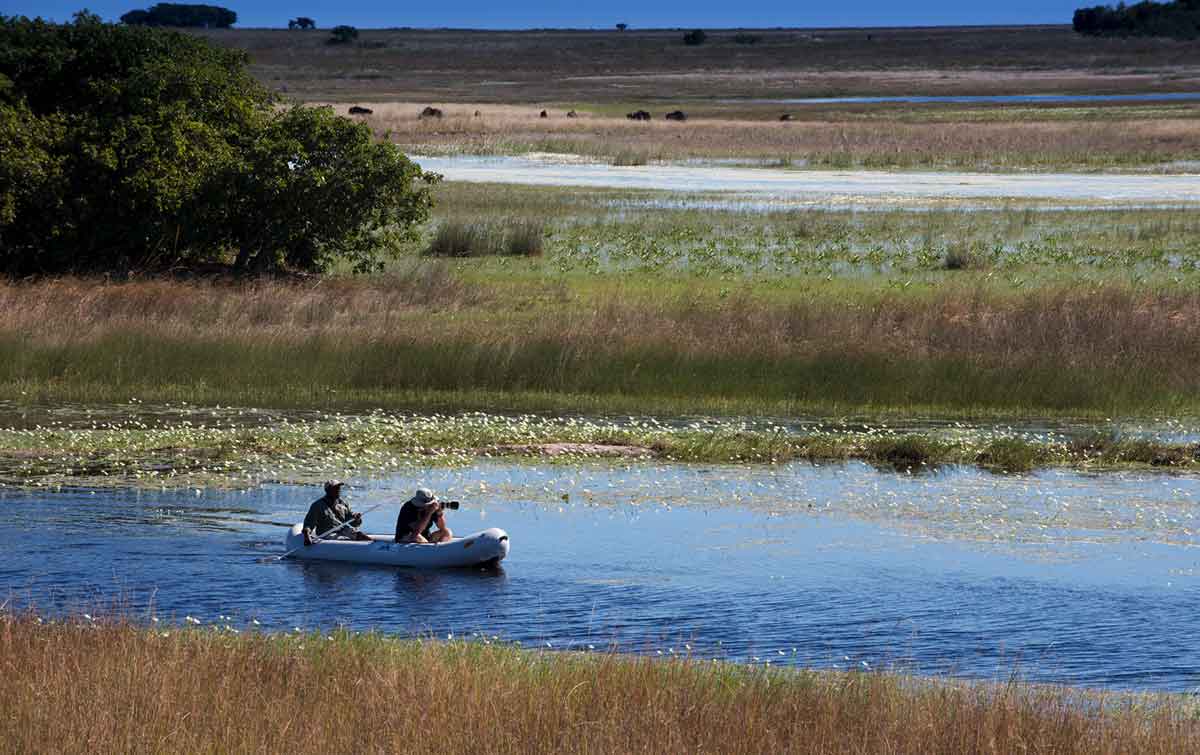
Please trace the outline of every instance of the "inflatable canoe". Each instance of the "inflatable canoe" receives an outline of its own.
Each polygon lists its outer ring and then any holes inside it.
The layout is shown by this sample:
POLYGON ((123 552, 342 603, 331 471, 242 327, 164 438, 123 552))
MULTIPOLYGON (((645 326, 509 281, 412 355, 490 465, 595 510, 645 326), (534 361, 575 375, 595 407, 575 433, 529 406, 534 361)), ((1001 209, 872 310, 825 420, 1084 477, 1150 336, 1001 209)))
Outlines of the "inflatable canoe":
POLYGON ((395 543, 392 536, 371 535, 372 541, 323 540, 311 546, 304 546, 301 523, 292 526, 285 540, 286 549, 294 552, 288 557, 306 560, 323 560, 420 568, 446 568, 494 565, 506 557, 510 547, 508 535, 502 529, 492 528, 463 537, 456 537, 447 542, 434 544, 395 543))

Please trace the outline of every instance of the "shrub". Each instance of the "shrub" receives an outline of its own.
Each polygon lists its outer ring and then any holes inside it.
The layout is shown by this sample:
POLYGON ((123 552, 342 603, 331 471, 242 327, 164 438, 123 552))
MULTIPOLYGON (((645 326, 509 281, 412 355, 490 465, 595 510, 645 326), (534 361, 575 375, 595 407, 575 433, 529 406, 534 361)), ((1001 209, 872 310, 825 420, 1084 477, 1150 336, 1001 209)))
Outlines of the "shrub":
POLYGON ((331 37, 327 40, 328 44, 349 44, 358 38, 359 32, 355 27, 346 25, 340 25, 331 29, 331 37))
POLYGON ((298 17, 288 21, 288 28, 293 30, 297 29, 302 30, 309 30, 316 29, 316 23, 312 18, 306 17, 298 17))
POLYGON ((697 46, 702 44, 706 41, 707 35, 702 29, 696 29, 683 34, 683 40, 684 44, 690 46, 697 46))
POLYGON ((762 40, 761 36, 748 33, 740 32, 734 36, 734 42, 738 44, 751 45, 756 44, 762 40))
POLYGON ((285 107, 247 73, 245 53, 220 48, 190 35, 143 27, 105 24, 86 12, 65 26, 27 19, 0 19, 0 272, 19 274, 160 269, 229 262, 242 271, 296 270, 317 272, 342 257, 359 270, 373 269, 426 218, 430 201, 425 181, 434 181, 392 146, 375 142, 368 127, 339 117, 327 109, 285 107))

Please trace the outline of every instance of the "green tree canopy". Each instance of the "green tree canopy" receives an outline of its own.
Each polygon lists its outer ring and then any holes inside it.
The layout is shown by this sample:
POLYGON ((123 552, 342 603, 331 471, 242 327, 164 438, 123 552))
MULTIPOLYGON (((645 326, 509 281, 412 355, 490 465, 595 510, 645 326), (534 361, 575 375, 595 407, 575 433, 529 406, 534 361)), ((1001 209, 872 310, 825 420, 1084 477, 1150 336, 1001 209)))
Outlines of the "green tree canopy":
POLYGON ((1130 5, 1122 3, 1115 6, 1102 5, 1076 9, 1073 18, 1073 27, 1077 33, 1098 36, 1160 36, 1181 39, 1195 39, 1200 37, 1200 0, 1179 0, 1163 3, 1146 0, 1130 5))
POLYGON ((218 6, 199 4, 158 3, 146 10, 133 10, 121 16, 121 22, 130 25, 209 28, 230 28, 237 20, 237 15, 234 11, 218 6))
POLYGON ((245 53, 220 48, 188 35, 156 29, 102 24, 97 17, 81 13, 71 25, 0 17, 0 271, 16 274, 152 269, 228 263, 241 270, 323 270, 343 258, 360 270, 375 269, 428 216, 430 176, 389 144, 375 141, 369 128, 326 110, 285 105, 247 74, 245 53))

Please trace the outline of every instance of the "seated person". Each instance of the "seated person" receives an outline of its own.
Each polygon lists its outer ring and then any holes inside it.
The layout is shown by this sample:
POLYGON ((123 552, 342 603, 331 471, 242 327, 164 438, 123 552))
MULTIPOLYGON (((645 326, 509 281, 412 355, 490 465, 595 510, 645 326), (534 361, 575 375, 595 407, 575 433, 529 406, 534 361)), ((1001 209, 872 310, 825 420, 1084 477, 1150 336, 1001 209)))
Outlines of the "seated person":
POLYGON ((437 543, 449 541, 452 537, 452 533, 445 522, 443 505, 429 489, 419 488, 413 497, 403 504, 398 516, 395 537, 396 543, 437 543), (430 529, 435 522, 438 529, 434 532, 430 529))
POLYGON ((368 541, 372 538, 357 529, 362 523, 362 515, 352 511, 349 505, 340 496, 344 483, 335 479, 324 483, 325 495, 312 503, 303 523, 304 545, 309 546, 318 541, 320 537, 335 539, 368 541))

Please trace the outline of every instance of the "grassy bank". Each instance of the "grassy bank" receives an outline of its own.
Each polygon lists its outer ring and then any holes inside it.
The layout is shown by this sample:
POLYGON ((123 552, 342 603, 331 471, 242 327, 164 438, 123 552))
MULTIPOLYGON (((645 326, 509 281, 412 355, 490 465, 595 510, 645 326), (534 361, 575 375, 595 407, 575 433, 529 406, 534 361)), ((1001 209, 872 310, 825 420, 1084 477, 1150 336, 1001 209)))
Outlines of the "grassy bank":
POLYGON ((912 290, 874 284, 768 286, 765 290, 723 282, 606 279, 581 283, 519 279, 472 283, 438 265, 418 265, 405 274, 372 280, 327 279, 314 284, 60 281, 0 285, 0 397, 21 400, 96 402, 142 401, 309 408, 420 407, 658 413, 679 411, 762 414, 878 414, 1139 416, 1200 413, 1200 294, 1188 286, 1050 285, 1031 291, 992 286, 980 275, 962 283, 912 290))
POLYGON ((2 730, 8 751, 207 752, 520 752, 930 752, 1172 753, 1200 748, 1200 732, 1192 705, 1181 697, 1127 696, 1028 685, 926 681, 885 673, 839 673, 776 669, 692 660, 660 661, 608 654, 539 653, 499 644, 397 640, 376 634, 240 635, 218 631, 155 629, 87 621, 54 623, 7 615, 0 619, 0 695, 6 702, 2 730))

